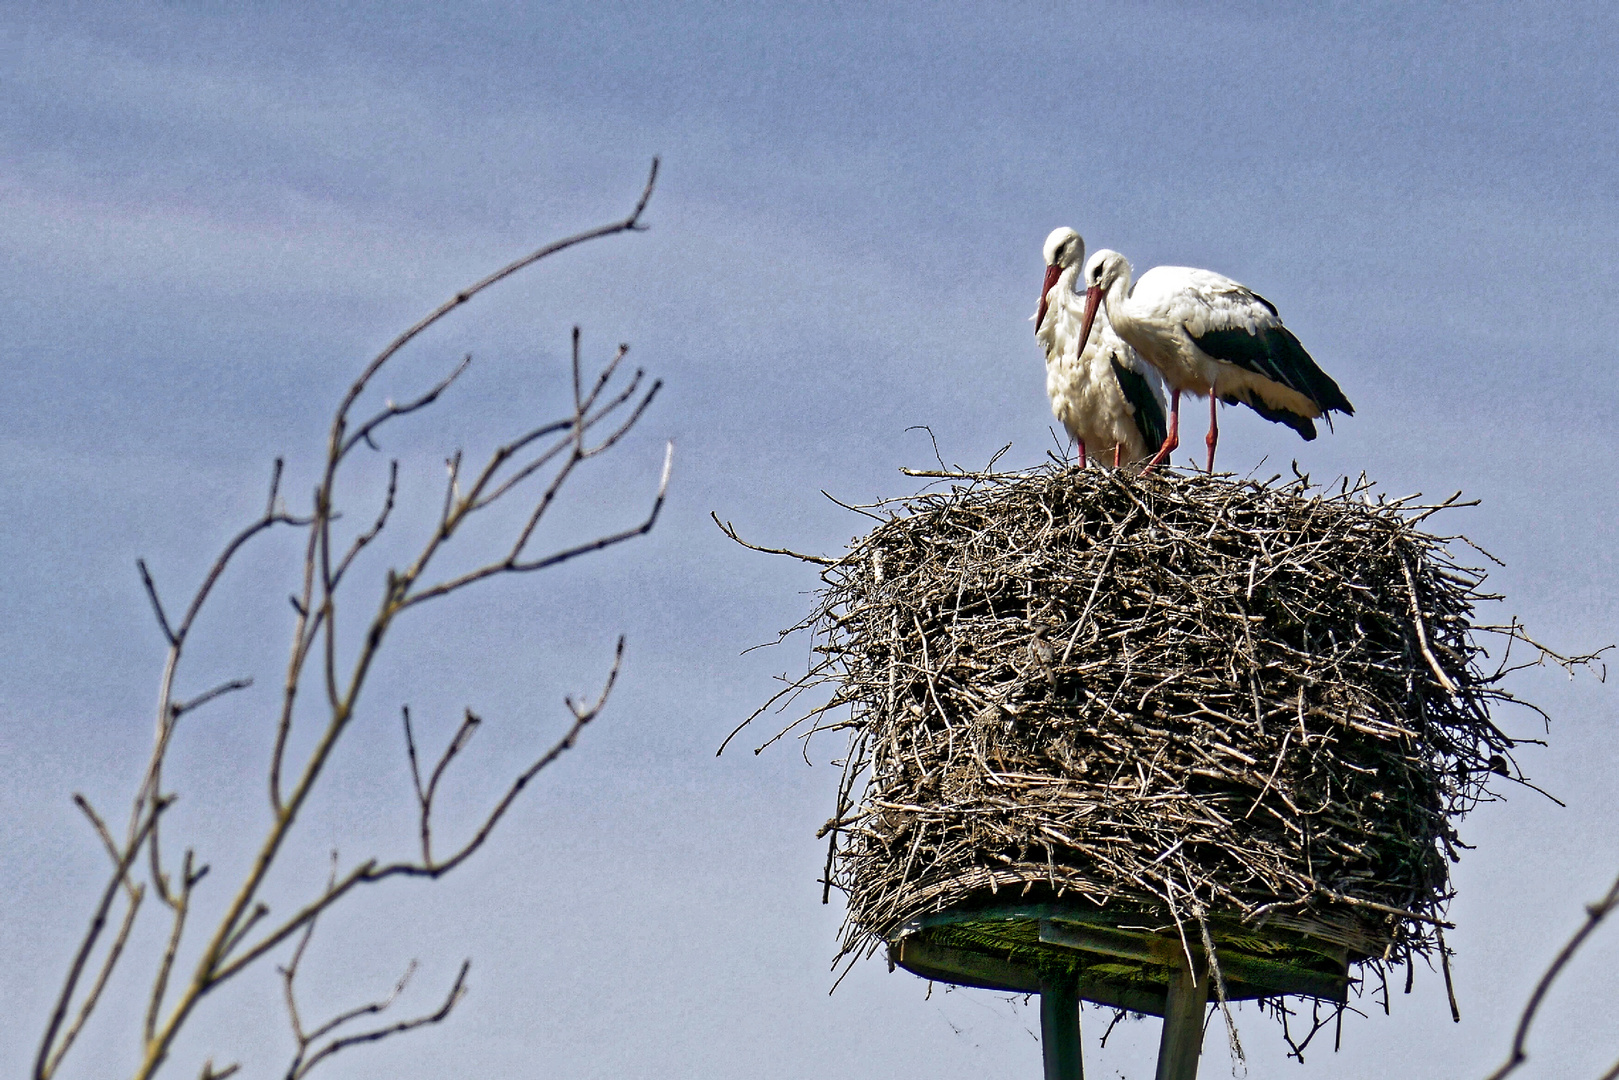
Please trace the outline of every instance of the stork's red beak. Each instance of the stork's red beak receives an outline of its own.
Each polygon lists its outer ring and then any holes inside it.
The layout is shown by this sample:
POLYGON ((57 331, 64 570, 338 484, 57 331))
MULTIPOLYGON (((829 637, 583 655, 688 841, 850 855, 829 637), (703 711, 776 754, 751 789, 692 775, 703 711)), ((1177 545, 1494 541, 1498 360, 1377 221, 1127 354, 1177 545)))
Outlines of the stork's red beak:
POLYGON ((1062 267, 1055 265, 1048 265, 1041 291, 1037 313, 1035 319, 1035 331, 1037 335, 1048 307, 1047 296, 1062 272, 1062 267))
POLYGON ((1103 291, 1100 286, 1092 286, 1087 289, 1082 331, 1080 337, 1080 351, 1082 352, 1089 339, 1090 333, 1098 310, 1103 300, 1103 291))

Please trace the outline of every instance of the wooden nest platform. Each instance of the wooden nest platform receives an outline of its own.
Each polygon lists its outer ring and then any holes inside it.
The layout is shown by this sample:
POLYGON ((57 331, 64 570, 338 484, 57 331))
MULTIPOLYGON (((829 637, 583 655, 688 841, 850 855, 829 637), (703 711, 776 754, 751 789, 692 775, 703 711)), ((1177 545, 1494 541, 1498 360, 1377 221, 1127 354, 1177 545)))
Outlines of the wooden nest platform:
POLYGON ((1298 994, 1342 1003, 1355 964, 1393 965, 1440 952, 1460 819, 1502 782, 1526 782, 1490 710, 1515 698, 1499 684, 1515 662, 1577 664, 1530 641, 1519 625, 1478 622, 1484 572, 1460 560, 1466 541, 1424 531, 1437 506, 1379 497, 1365 480, 1324 490, 1307 483, 1050 466, 1024 473, 926 474, 947 488, 859 509, 881 522, 825 568, 818 607, 800 627, 816 633, 815 661, 773 703, 826 684, 833 696, 787 731, 844 731, 850 739, 830 834, 827 880, 849 899, 840 955, 854 959, 887 948, 891 960, 930 978, 1029 992, 1060 977, 1090 1000, 1160 1015, 1180 956, 1212 958, 1220 999, 1298 994))

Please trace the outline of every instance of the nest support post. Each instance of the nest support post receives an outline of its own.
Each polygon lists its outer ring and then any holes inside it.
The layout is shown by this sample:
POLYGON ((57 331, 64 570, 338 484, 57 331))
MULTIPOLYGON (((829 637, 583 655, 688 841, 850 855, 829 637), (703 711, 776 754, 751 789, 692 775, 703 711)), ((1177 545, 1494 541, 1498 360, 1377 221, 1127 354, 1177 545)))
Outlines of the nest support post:
POLYGON ((1040 984, 1041 1038, 1045 1080, 1083 1080, 1083 1067, 1078 987, 1071 976, 1041 977, 1040 984))
MULTIPOLYGON (((1096 910, 1085 904, 1027 903, 932 912, 916 919, 887 944, 891 963, 925 979, 1007 993, 1040 994, 1044 1077, 1082 1077, 1079 1002, 1163 1018, 1157 1080, 1195 1080, 1215 982, 1205 945, 1184 939, 1174 926, 1142 912, 1096 910)), ((1313 935, 1332 933, 1331 925, 1274 915, 1264 926, 1217 919, 1209 929, 1215 947, 1227 1002, 1303 996, 1331 1004, 1347 1000, 1351 950, 1313 935)))
POLYGON ((1156 1080, 1195 1080, 1204 1036, 1204 1024, 1210 987, 1209 973, 1204 963, 1193 967, 1183 957, 1181 965, 1171 973, 1168 984, 1156 1076, 1156 1080))

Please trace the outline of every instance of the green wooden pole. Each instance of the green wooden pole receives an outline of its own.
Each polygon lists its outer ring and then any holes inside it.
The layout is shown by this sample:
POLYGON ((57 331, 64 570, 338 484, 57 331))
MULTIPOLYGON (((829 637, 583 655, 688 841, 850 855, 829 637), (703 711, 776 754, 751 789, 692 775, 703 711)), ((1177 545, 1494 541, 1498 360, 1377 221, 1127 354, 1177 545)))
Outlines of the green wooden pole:
POLYGON ((1200 972, 1188 966, 1183 956, 1180 966, 1173 970, 1169 982, 1156 1076, 1156 1080, 1195 1080, 1204 1034, 1204 1021, 1210 981, 1206 970, 1200 972))
POLYGON ((1079 999, 1073 978, 1042 978, 1040 984, 1042 1043, 1045 1080, 1083 1080, 1082 1052, 1080 1038, 1079 999))

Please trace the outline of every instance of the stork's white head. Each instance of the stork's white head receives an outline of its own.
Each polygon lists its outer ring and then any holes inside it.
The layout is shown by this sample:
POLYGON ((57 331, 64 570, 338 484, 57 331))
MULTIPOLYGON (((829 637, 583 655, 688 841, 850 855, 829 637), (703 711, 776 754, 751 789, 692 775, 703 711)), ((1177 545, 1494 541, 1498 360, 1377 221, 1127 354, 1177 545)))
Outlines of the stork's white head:
POLYGON ((1131 269, 1130 265, 1123 255, 1110 249, 1101 249, 1094 253, 1084 264, 1083 277, 1087 291, 1092 288, 1099 288, 1104 292, 1110 289, 1115 281, 1129 276, 1131 269))
POLYGON ((1064 226, 1053 230, 1045 240, 1043 251, 1047 266, 1058 266, 1064 268, 1082 263, 1085 257, 1085 245, 1083 239, 1074 229, 1064 226))
POLYGON ((1094 319, 1106 293, 1119 281, 1128 281, 1130 274, 1130 266, 1127 260, 1119 253, 1110 249, 1100 249, 1085 262, 1082 274, 1086 287, 1086 303, 1080 337, 1081 349, 1088 340, 1094 319))
POLYGON ((1047 295, 1065 270, 1084 261, 1085 245, 1083 239, 1074 229, 1064 226, 1053 230, 1045 240, 1043 251, 1047 268, 1040 294, 1037 312, 1034 318, 1036 334, 1038 334, 1048 307, 1047 295))

